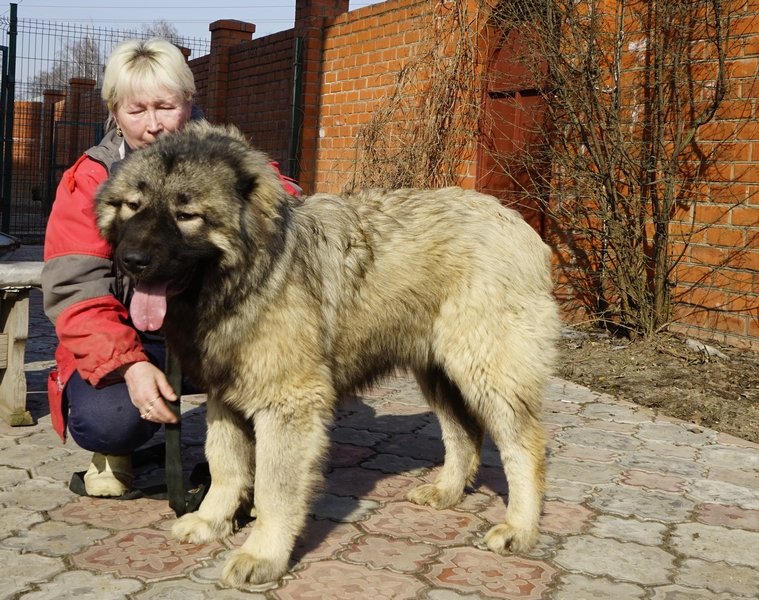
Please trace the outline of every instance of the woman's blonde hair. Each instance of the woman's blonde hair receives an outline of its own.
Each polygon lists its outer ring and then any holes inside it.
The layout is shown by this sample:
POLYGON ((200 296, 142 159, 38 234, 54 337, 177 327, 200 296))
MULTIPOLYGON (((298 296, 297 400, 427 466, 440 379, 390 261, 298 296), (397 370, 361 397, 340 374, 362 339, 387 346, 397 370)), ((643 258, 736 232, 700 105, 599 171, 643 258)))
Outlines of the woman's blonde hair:
POLYGON ((107 59, 101 94, 112 115, 120 101, 130 97, 136 93, 145 93, 156 96, 163 91, 168 91, 187 102, 191 102, 195 89, 194 77, 181 51, 171 43, 162 38, 152 38, 146 41, 132 40, 123 42, 116 46, 107 59))

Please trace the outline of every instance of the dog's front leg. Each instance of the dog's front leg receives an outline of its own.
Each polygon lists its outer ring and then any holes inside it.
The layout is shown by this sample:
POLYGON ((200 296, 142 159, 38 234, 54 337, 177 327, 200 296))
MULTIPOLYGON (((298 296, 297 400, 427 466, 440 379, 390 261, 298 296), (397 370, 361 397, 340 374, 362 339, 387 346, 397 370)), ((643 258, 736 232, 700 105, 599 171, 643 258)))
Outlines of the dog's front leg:
POLYGON ((228 536, 232 532, 234 516, 237 510, 250 496, 253 490, 255 467, 255 441, 253 423, 230 409, 209 393, 205 452, 209 462, 212 484, 197 512, 184 515, 172 526, 172 535, 177 539, 197 544, 205 543, 228 536))
POLYGON ((242 547, 230 555, 222 574, 222 582, 237 588, 248 582, 255 584, 278 579, 285 573, 296 538, 303 528, 315 488, 322 482, 322 466, 328 446, 327 422, 332 417, 303 404, 294 408, 289 400, 286 405, 279 405, 259 411, 255 414, 256 457, 255 505, 257 510, 257 517, 250 535, 242 547))

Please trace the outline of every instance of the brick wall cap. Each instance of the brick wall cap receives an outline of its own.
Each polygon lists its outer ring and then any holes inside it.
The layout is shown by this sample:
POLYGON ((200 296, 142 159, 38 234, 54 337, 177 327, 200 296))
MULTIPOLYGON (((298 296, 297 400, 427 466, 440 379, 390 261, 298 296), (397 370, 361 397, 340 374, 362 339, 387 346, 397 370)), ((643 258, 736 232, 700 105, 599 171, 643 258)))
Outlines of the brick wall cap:
POLYGON ((96 85, 96 81, 91 79, 81 78, 72 78, 67 82, 72 86, 93 87, 96 85))
POLYGON ((213 32, 220 29, 236 31, 240 31, 253 34, 256 30, 256 25, 254 24, 232 19, 224 19, 213 22, 209 26, 209 31, 213 32))

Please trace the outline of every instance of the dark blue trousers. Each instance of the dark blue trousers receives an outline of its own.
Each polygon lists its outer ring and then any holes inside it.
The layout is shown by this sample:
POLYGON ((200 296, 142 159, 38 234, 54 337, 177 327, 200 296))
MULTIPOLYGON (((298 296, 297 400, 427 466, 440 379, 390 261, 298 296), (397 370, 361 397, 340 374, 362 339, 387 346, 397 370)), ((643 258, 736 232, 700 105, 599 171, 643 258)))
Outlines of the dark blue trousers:
MULTIPOLYGON (((133 405, 125 382, 121 380, 101 388, 96 388, 82 379, 78 372, 74 372, 65 389, 65 397, 69 405, 68 430, 73 440, 81 447, 86 450, 108 454, 126 454, 132 452, 150 440, 162 425, 142 419, 138 409, 133 405)), ((144 342, 144 348, 152 364, 164 371, 165 363, 165 344, 158 342, 144 342)))

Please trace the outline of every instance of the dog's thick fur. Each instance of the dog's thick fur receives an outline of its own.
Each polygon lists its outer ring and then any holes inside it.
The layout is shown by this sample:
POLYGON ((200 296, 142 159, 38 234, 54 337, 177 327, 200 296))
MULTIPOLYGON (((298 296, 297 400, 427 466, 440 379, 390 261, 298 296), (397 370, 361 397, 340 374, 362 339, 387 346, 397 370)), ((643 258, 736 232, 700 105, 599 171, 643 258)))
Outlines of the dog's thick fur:
POLYGON ((320 194, 301 200, 288 195, 264 155, 252 150, 237 131, 197 122, 132 155, 99 190, 97 212, 102 235, 114 246, 117 266, 142 282, 173 281, 175 295, 170 298, 162 330, 185 370, 208 391, 208 429, 206 447, 213 485, 197 513, 185 515, 171 529, 177 539, 201 544, 231 534, 235 511, 254 502, 257 515, 250 537, 226 562, 222 580, 235 587, 282 577, 320 481, 336 402, 397 366, 412 370, 441 425, 446 452, 444 465, 435 482, 411 491, 408 500, 441 509, 457 504, 476 473, 485 430, 498 446, 509 486, 506 520, 487 532, 486 545, 498 553, 529 550, 537 540, 543 490, 546 437, 541 422, 541 395, 552 364, 558 322, 550 275, 548 248, 516 212, 503 208, 494 198, 458 188, 434 190, 370 190, 346 196, 320 194))

